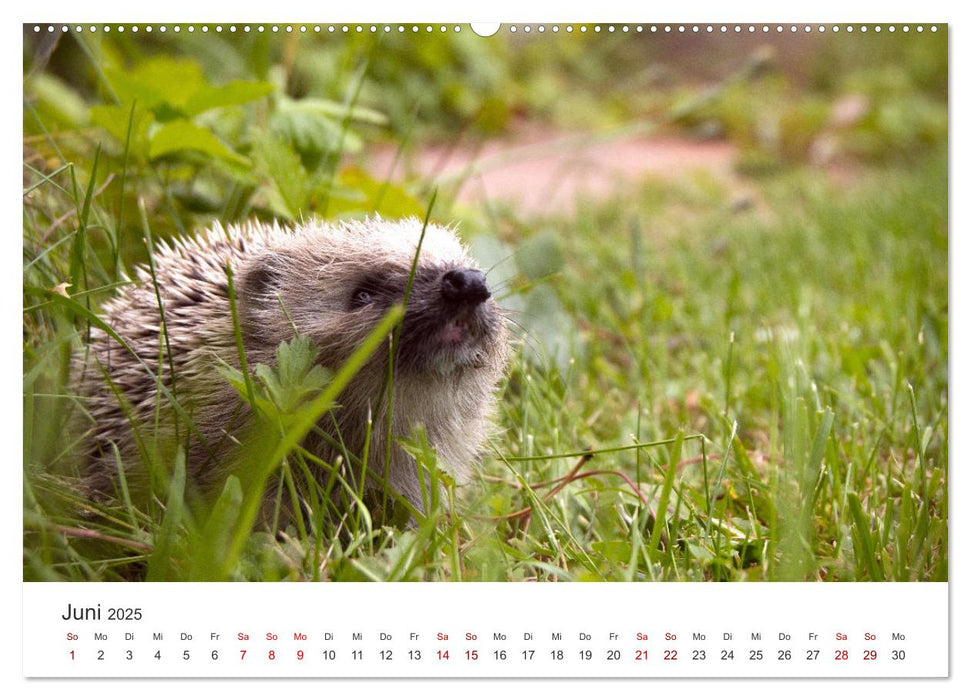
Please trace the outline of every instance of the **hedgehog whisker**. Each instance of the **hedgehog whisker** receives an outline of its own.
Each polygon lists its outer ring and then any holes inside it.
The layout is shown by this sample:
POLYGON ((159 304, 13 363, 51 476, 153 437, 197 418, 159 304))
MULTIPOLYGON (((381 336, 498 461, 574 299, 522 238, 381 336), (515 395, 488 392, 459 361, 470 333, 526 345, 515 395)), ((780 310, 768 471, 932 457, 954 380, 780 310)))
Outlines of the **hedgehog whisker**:
POLYGON ((487 276, 497 267, 503 263, 514 257, 514 253, 510 253, 497 261, 485 271, 485 275, 487 276))

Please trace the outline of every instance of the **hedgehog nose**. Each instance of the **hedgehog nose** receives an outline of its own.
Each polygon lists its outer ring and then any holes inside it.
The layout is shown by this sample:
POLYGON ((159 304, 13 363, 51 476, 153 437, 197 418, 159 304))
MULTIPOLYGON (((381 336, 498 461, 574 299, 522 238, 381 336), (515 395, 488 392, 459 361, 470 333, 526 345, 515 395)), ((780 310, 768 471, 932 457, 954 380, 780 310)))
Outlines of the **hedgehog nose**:
POLYGON ((470 268, 458 268, 448 271, 443 277, 441 285, 441 292, 446 301, 456 304, 477 305, 489 298, 491 294, 486 283, 485 275, 479 270, 470 268))

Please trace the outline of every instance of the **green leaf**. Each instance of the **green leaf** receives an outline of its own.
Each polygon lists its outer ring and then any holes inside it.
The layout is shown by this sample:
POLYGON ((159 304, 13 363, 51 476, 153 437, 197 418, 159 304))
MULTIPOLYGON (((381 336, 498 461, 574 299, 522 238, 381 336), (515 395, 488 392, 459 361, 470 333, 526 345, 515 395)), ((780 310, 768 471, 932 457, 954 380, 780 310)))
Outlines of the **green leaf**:
POLYGON ((261 172, 272 182, 274 189, 270 197, 272 207, 291 220, 296 219, 301 213, 306 211, 309 198, 309 178, 298 155, 288 144, 269 135, 257 139, 254 143, 254 159, 261 172))
POLYGON ((175 120, 164 125, 152 135, 149 141, 149 157, 154 160, 163 156, 184 151, 197 151, 223 160, 242 167, 247 167, 251 164, 247 159, 234 152, 224 144, 211 132, 185 120, 175 120))
POLYGON ((315 364, 317 353, 308 336, 298 335, 289 343, 281 343, 276 352, 280 377, 286 386, 294 386, 308 382, 304 385, 309 389, 316 390, 322 388, 324 381, 319 375, 315 375, 314 371, 323 369, 315 364))
MULTIPOLYGON (((284 341, 277 347, 276 354, 277 363, 275 367, 260 363, 255 366, 254 373, 260 381, 262 390, 255 392, 255 408, 265 415, 282 417, 295 413, 301 406, 324 388, 330 379, 333 373, 316 363, 318 353, 308 336, 299 335, 289 342, 284 341)), ((242 371, 228 365, 220 365, 219 370, 245 400, 249 401, 248 389, 242 371)))
POLYGON ((89 111, 84 101, 72 87, 53 75, 45 73, 39 73, 31 78, 29 85, 25 87, 25 94, 30 93, 37 99, 39 109, 53 116, 58 123, 70 127, 78 127, 87 123, 89 116, 89 111))
POLYGON ((105 74, 122 105, 130 105, 133 100, 141 107, 152 112, 157 120, 164 122, 196 116, 214 108, 243 104, 271 94, 274 89, 272 84, 264 82, 236 81, 223 86, 209 85, 199 64, 191 59, 163 57, 150 59, 130 70, 111 68, 105 69, 105 74))
POLYGON ((290 142, 299 153, 310 160, 318 159, 322 155, 337 148, 340 141, 340 125, 329 117, 296 111, 279 109, 271 116, 270 123, 271 132, 278 137, 290 142))
MULTIPOLYGON (((321 98, 308 97, 298 100, 284 99, 279 107, 294 111, 314 114, 322 116, 330 117, 337 121, 343 121, 347 112, 347 108, 345 104, 321 98)), ((350 121, 381 126, 387 125, 389 120, 385 115, 375 110, 357 105, 351 108, 350 115, 350 121)))
POLYGON ((92 107, 90 111, 90 122, 105 129, 109 135, 123 147, 128 139, 129 120, 133 119, 129 149, 129 153, 141 159, 146 159, 148 155, 148 129, 154 118, 150 112, 139 105, 135 105, 134 116, 131 111, 131 101, 121 105, 104 105, 92 107))
POLYGON ((183 111, 187 116, 195 116, 211 109, 247 103, 261 98, 272 93, 275 87, 271 84, 264 82, 256 82, 236 81, 220 87, 206 86, 195 93, 185 103, 183 111))
POLYGON ((329 380, 331 373, 316 363, 317 353, 307 336, 298 336, 290 343, 284 342, 276 349, 277 367, 272 368, 264 364, 256 365, 255 373, 265 387, 270 398, 278 410, 283 414, 293 413, 306 400, 321 390, 329 380))
POLYGON ((421 217, 426 209, 421 202, 410 194, 401 186, 375 179, 361 168, 351 167, 342 171, 328 201, 328 211, 332 216, 352 212, 376 213, 388 219, 414 217, 421 217), (380 202, 379 208, 375 210, 374 204, 380 202))
POLYGON ((105 75, 122 104, 130 104, 132 100, 152 111, 165 112, 164 108, 181 110, 195 94, 207 86, 202 69, 195 60, 183 58, 159 57, 150 59, 129 70, 117 68, 105 68, 105 75))
MULTIPOLYGON (((345 152, 358 152, 362 146, 361 138, 348 129, 342 135, 342 123, 346 112, 344 106, 324 100, 309 98, 297 101, 284 97, 280 97, 275 111, 270 120, 271 131, 277 136, 290 142, 307 162, 313 162, 322 155, 340 148, 345 152)), ((351 120, 372 123, 386 123, 384 117, 374 112, 358 108, 351 110, 351 120)))
POLYGON ((573 320, 566 311, 555 290, 547 284, 540 284, 527 293, 504 299, 503 305, 514 312, 519 312, 524 333, 532 340, 526 346, 527 355, 542 366, 547 363, 553 363, 565 374, 568 370, 571 353, 582 351, 578 346, 580 336, 573 320))
POLYGON ((543 278, 560 271, 564 263, 564 257, 561 249, 559 236, 555 230, 547 229, 524 240, 516 250, 515 258, 519 269, 531 279, 535 280, 543 278))
POLYGON ((241 397, 257 411, 263 414, 272 413, 273 405, 263 390, 257 392, 255 389, 251 396, 244 373, 238 369, 227 364, 217 364, 216 369, 233 387, 241 397))

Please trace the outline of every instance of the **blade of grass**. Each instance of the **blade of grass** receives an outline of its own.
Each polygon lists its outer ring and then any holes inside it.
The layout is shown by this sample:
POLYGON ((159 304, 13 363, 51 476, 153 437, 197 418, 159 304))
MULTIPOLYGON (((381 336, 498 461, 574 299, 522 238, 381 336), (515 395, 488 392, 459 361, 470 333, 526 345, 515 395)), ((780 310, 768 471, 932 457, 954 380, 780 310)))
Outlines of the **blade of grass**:
POLYGON ((881 581, 885 578, 882 570, 877 561, 869 520, 858 495, 854 492, 850 492, 847 497, 853 520, 854 530, 856 534, 855 540, 860 550, 857 555, 862 559, 862 563, 871 581, 881 581))
POLYGON ((148 560, 148 569, 145 580, 152 581, 164 581, 170 578, 170 557, 174 549, 179 528, 182 523, 184 504, 186 476, 186 463, 184 453, 180 452, 176 456, 173 473, 169 482, 165 513, 159 531, 154 544, 154 550, 148 560))
POLYGON ((655 563, 660 560, 661 554, 659 547, 662 532, 666 519, 667 508, 674 482, 685 436, 683 431, 679 431, 670 452, 668 466, 664 476, 663 484, 656 511, 654 526, 652 530, 649 545, 649 551, 655 563))

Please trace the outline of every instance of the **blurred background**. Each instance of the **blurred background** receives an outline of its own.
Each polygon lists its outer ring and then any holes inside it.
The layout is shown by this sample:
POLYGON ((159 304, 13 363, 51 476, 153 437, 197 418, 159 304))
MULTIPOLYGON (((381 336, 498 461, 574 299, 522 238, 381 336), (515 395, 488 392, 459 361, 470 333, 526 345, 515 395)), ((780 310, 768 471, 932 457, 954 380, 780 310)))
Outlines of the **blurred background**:
MULTIPOLYGON (((492 203, 507 203, 523 216, 567 214, 584 197, 604 199, 650 175, 670 177, 701 169, 735 185, 802 166, 818 168, 832 179, 853 181, 867 164, 913 160, 947 140, 947 30, 891 33, 775 31, 680 34, 578 25, 539 32, 537 26, 506 27, 491 38, 424 25, 399 31, 389 31, 291 31, 201 31, 86 31, 24 31, 25 157, 46 173, 68 158, 79 161, 100 144, 104 158, 124 159, 137 175, 149 167, 160 175, 154 190, 141 181, 124 196, 146 198, 149 211, 161 211, 160 199, 190 227, 209 217, 238 218, 254 214, 291 218, 312 212, 326 216, 423 212, 429 188, 442 189, 441 215, 477 213, 492 203), (73 133, 53 150, 44 135, 73 133)), ((118 200, 122 183, 114 181, 105 195, 118 200)))

